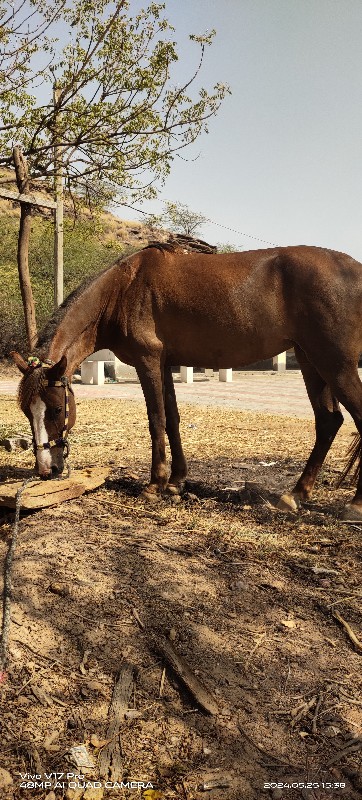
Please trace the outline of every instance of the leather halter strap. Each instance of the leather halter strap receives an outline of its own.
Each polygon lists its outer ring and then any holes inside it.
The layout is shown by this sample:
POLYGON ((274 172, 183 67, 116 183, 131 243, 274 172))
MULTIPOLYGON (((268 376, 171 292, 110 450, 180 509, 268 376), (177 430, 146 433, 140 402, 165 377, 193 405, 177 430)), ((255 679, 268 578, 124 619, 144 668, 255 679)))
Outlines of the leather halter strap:
MULTIPOLYGON (((34 452, 49 449, 54 446, 62 447, 64 452, 64 458, 68 457, 69 451, 68 432, 69 410, 69 384, 67 376, 62 376, 60 380, 54 381, 50 380, 46 380, 43 382, 43 386, 54 387, 63 387, 65 390, 65 413, 64 426, 58 438, 42 444, 37 444, 33 438, 33 442, 34 452)), ((33 369, 41 368, 48 369, 55 364, 49 358, 42 361, 37 356, 29 356, 27 365, 33 369)))
POLYGON ((46 380, 43 385, 51 387, 63 387, 65 390, 65 414, 64 425, 59 437, 54 440, 49 440, 48 442, 41 444, 36 444, 34 440, 34 451, 49 449, 54 446, 61 447, 65 450, 64 457, 66 458, 69 453, 68 431, 69 411, 69 388, 68 379, 65 375, 59 381, 52 381, 46 380))

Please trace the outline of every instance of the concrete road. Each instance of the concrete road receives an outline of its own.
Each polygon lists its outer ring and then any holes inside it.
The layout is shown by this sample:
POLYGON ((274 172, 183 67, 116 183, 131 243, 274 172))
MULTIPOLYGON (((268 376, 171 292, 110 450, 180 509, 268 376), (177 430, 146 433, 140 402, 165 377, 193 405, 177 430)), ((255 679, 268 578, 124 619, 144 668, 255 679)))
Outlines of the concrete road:
MULTIPOLYGON (((256 411, 302 418, 314 418, 300 370, 289 370, 284 373, 256 371, 233 372, 233 383, 220 383, 216 372, 213 378, 205 378, 203 374, 196 374, 193 384, 181 383, 177 375, 175 379, 177 401, 204 406, 216 406, 233 409, 256 411)), ((117 384, 109 383, 94 386, 74 383, 75 397, 92 399, 107 398, 134 400, 143 399, 142 389, 138 382, 126 381, 117 384)), ((13 380, 0 380, 0 395, 16 395, 18 383, 13 380)), ((350 419, 349 413, 344 410, 346 418, 350 419)), ((362 370, 358 370, 361 379, 362 370)))
MULTIPOLYGON (((233 372, 233 383, 220 383, 216 373, 214 378, 207 378, 197 374, 193 384, 180 383, 177 377, 175 382, 177 401, 205 406, 218 406, 226 408, 257 411, 299 417, 312 418, 313 414, 300 371, 289 370, 285 373, 268 372, 233 372)), ((109 383, 95 386, 75 384, 74 388, 77 398, 87 398, 91 399, 106 398, 135 400, 144 398, 139 383, 125 381, 117 384, 109 383)), ((17 382, 13 380, 0 380, 0 395, 15 395, 17 390, 17 382)))

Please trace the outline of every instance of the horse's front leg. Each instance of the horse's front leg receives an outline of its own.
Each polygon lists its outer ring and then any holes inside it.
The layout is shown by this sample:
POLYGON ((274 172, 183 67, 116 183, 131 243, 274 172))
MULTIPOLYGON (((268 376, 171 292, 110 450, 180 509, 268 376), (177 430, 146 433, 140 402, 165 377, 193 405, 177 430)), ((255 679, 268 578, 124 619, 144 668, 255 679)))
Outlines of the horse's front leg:
POLYGON ((180 418, 178 410, 172 373, 171 367, 165 365, 164 372, 165 398, 166 424, 166 431, 168 436, 171 452, 172 459, 171 466, 171 473, 167 489, 170 494, 179 494, 183 489, 187 473, 187 463, 183 452, 179 428, 180 418))
POLYGON ((152 446, 151 482, 143 492, 147 495, 154 495, 163 490, 167 485, 167 478, 168 474, 166 462, 165 439, 166 417, 165 413, 163 367, 160 357, 148 356, 141 359, 136 368, 146 402, 152 446))

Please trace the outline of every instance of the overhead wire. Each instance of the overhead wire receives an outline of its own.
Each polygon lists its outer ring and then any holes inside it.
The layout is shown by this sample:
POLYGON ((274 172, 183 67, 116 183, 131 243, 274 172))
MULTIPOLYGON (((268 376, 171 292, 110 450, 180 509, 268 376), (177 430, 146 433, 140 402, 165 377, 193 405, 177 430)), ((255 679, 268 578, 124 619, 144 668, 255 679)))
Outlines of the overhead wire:
MULTIPOLYGON (((206 218, 204 222, 219 227, 236 234, 262 243, 270 245, 274 247, 279 247, 280 245, 260 237, 237 230, 230 227, 222 224, 210 219, 211 218, 206 218)), ((126 204, 121 204, 145 216, 149 216, 149 212, 144 211, 133 206, 126 204)), ((162 202, 174 202, 165 200, 162 202)))

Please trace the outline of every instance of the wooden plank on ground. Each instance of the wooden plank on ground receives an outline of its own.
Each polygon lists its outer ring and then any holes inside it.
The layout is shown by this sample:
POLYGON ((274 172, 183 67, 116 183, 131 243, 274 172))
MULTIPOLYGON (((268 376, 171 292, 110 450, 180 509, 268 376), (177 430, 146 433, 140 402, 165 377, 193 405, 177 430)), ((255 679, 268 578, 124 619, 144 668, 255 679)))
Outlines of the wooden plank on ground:
MULTIPOLYGON (((109 473, 109 468, 88 468, 74 471, 69 478, 44 481, 36 480, 28 484, 21 497, 21 508, 26 509, 37 509, 57 505, 67 500, 74 499, 86 492, 97 488, 103 484, 109 473)), ((0 507, 5 506, 9 508, 15 508, 17 490, 21 488, 23 481, 14 481, 0 484, 0 507)))
POLYGON ((106 735, 107 745, 102 748, 99 757, 99 771, 102 778, 116 782, 122 778, 123 770, 121 745, 119 733, 122 722, 124 722, 133 688, 135 673, 136 671, 134 666, 125 660, 114 686, 111 703, 109 708, 108 717, 109 722, 106 735))

